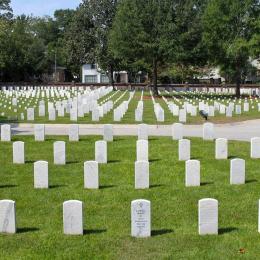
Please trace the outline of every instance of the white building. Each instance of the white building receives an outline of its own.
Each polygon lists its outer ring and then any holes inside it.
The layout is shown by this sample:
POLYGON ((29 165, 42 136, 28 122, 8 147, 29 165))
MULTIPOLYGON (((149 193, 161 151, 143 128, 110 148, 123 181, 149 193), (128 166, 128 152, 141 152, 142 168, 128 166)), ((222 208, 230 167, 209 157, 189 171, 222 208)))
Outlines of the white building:
MULTIPOLYGON (((82 66, 82 83, 109 83, 109 78, 107 75, 107 73, 103 72, 98 66, 97 64, 86 64, 82 66)), ((126 71, 121 71, 119 72, 114 72, 113 78, 116 83, 128 83, 128 75, 126 71)))

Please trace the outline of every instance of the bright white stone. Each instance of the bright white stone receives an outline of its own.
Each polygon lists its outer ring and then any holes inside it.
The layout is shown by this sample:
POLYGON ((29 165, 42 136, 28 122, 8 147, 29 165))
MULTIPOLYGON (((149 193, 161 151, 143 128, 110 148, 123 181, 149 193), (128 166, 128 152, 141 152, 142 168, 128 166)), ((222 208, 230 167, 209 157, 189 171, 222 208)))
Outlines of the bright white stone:
POLYGON ((138 238, 146 237, 150 237, 151 235, 151 205, 150 201, 146 200, 140 199, 139 200, 135 200, 131 202, 131 236, 134 237, 140 237, 138 238))
POLYGON ((179 159, 180 161, 185 160, 183 161, 190 160, 190 140, 185 139, 181 139, 180 141, 179 139, 179 159))
POLYGON ((174 123, 172 126, 172 139, 174 140, 178 140, 183 139, 183 124, 179 123, 174 123))
POLYGON ((226 138, 219 138, 215 140, 215 158, 218 159, 227 159, 228 157, 228 142, 226 138))
POLYGON ((66 153, 65 142, 63 141, 57 141, 55 142, 54 143, 54 164, 59 165, 65 165, 66 163, 66 153))
POLYGON ((68 200, 70 201, 65 201, 63 204, 63 220, 64 234, 73 235, 83 235, 83 204, 81 201, 75 200, 68 200))
POLYGON ((260 138, 258 137, 253 137, 255 138, 251 138, 251 158, 260 158, 260 138))
POLYGON ((38 161, 34 163, 34 188, 38 188, 40 189, 44 188, 48 188, 49 184, 48 183, 48 162, 46 161, 38 161))
POLYGON ((149 188, 149 162, 147 161, 136 161, 135 164, 135 189, 142 189, 149 188))
POLYGON ((206 140, 214 140, 214 124, 212 123, 204 123, 203 126, 203 139, 206 140))
POLYGON ((98 162, 94 161, 86 161, 84 164, 84 187, 90 189, 98 189, 99 187, 99 181, 98 166, 98 162))
POLYGON ((148 141, 146 140, 138 140, 136 143, 136 147, 137 151, 136 149, 137 156, 136 161, 148 161, 149 159, 149 150, 148 141))
POLYGON ((139 124, 138 127, 138 140, 148 140, 148 125, 146 124, 139 124))
POLYGON ((71 124, 69 127, 69 141, 79 141, 79 125, 77 124, 71 124))
POLYGON ((204 199, 199 200, 199 234, 202 235, 218 234, 218 201, 214 199, 206 198, 204 199))
POLYGON ((10 125, 1 125, 1 141, 11 141, 11 129, 10 125))
POLYGON ((110 142, 113 141, 113 125, 111 124, 105 124, 103 130, 103 137, 104 141, 110 142))
POLYGON ((45 125, 43 124, 36 124, 35 123, 34 128, 35 141, 44 141, 45 139, 45 125))
POLYGON ((20 141, 18 141, 13 143, 13 163, 16 164, 24 164, 25 160, 24 157, 24 142, 20 141))
POLYGON ((99 163, 107 163, 107 142, 102 140, 103 141, 96 141, 95 144, 95 161, 97 161, 99 163))
POLYGON ((244 184, 245 182, 245 160, 236 158, 237 159, 232 159, 230 163, 230 184, 244 184))
POLYGON ((200 161, 196 160, 187 160, 185 163, 185 183, 186 187, 193 186, 200 186, 200 161))
POLYGON ((16 233, 16 224, 15 201, 9 200, 0 200, 0 233, 9 233, 11 234, 16 233))
POLYGON ((179 112, 179 122, 184 123, 186 122, 186 110, 184 109, 180 109, 179 112))
POLYGON ((28 108, 27 111, 27 120, 30 121, 34 121, 34 108, 28 108))

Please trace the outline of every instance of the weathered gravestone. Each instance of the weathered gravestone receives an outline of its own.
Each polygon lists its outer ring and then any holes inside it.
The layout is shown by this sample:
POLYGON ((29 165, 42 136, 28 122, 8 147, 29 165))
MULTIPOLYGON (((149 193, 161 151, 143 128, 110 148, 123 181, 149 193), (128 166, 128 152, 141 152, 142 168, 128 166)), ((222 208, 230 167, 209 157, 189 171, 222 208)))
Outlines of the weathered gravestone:
POLYGON ((179 139, 179 146, 178 150, 179 154, 179 159, 180 161, 185 160, 183 161, 190 160, 190 140, 185 139, 181 139, 180 141, 179 139))
POLYGON ((99 181, 98 166, 98 162, 94 161, 86 161, 84 164, 84 187, 88 189, 98 189, 99 187, 99 181))
POLYGON ((83 235, 83 204, 81 201, 75 200, 68 200, 70 201, 65 201, 63 204, 63 220, 64 234, 71 235, 83 235))
POLYGON ((71 124, 69 127, 69 141, 79 141, 79 125, 77 124, 71 124))
POLYGON ((0 233, 9 233, 11 234, 16 233, 16 218, 15 201, 9 200, 0 200, 0 233))
POLYGON ((18 141, 13 143, 13 163, 16 164, 24 164, 25 161, 24 156, 25 158, 24 153, 24 142, 20 141, 18 141))
POLYGON ((107 163, 107 142, 102 140, 103 141, 96 141, 95 144, 95 161, 97 161, 99 163, 107 163))
POLYGON ((227 159, 228 157, 228 142, 226 138, 219 138, 215 140, 215 158, 218 159, 227 159))
POLYGON ((30 121, 34 121, 34 108, 28 108, 27 111, 27 120, 30 121))
POLYGON ((142 189, 149 188, 149 162, 147 161, 136 161, 135 164, 135 189, 142 189))
POLYGON ((230 162, 230 184, 244 184, 245 182, 245 160, 236 158, 237 159, 232 159, 230 162))
POLYGON ((185 183, 186 187, 193 186, 200 186, 200 161, 196 160, 187 160, 185 163, 185 183))
POLYGON ((48 162, 46 161, 38 161, 34 163, 34 188, 38 188, 40 189, 47 188, 49 187, 48 176, 48 162))
POLYGON ((65 165, 66 163, 66 146, 64 141, 58 141, 54 142, 54 164, 59 165, 65 165))
POLYGON ((131 202, 131 236, 134 237, 141 238, 150 237, 151 235, 151 205, 150 201, 142 199, 138 199, 131 202))
POLYGON ((214 199, 208 198, 203 199, 199 200, 199 206, 198 204, 199 210, 199 234, 202 235, 218 234, 218 201, 214 199))

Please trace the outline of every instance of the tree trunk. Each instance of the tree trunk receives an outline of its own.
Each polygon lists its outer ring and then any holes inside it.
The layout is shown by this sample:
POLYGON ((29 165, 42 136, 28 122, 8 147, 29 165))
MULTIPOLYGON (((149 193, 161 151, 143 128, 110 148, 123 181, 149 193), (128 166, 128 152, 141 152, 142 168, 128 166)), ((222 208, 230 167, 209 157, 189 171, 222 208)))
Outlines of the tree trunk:
POLYGON ((109 78, 110 84, 113 88, 113 90, 115 90, 114 81, 113 75, 114 73, 113 65, 110 65, 109 70, 109 78))
POLYGON ((241 68, 237 67, 236 78, 236 97, 239 98, 240 96, 240 92, 241 78, 241 74, 240 69, 241 68))
POLYGON ((157 80, 157 72, 158 74, 157 67, 158 63, 156 58, 154 58, 153 61, 153 91, 154 95, 158 96, 159 95, 158 91, 157 80))

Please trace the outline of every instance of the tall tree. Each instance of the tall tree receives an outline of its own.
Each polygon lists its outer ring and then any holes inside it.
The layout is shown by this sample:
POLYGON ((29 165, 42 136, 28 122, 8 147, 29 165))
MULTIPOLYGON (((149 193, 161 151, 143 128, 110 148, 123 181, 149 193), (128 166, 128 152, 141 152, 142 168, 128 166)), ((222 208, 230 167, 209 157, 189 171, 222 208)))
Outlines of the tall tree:
POLYGON ((12 8, 10 6, 10 2, 12 1, 8 0, 0 0, 0 18, 11 18, 12 16, 12 8))
POLYGON ((126 0, 120 2, 110 35, 110 46, 111 50, 115 56, 121 58, 126 63, 144 63, 152 75, 154 93, 158 94, 157 84, 158 66, 163 66, 167 63, 179 63, 189 65, 193 63, 198 63, 202 58, 201 46, 200 17, 205 1, 187 0, 182 1, 176 0, 126 0))
POLYGON ((250 55, 259 53, 259 45, 258 47, 258 51, 252 52, 252 45, 255 39, 259 39, 260 27, 256 26, 260 16, 260 5, 259 0, 247 0, 243 1, 237 0, 210 0, 203 16, 204 36, 203 34, 204 42, 210 53, 210 60, 213 64, 218 65, 224 70, 229 72, 236 83, 236 95, 240 97, 240 88, 241 80, 245 70, 248 68, 248 61, 250 55))

